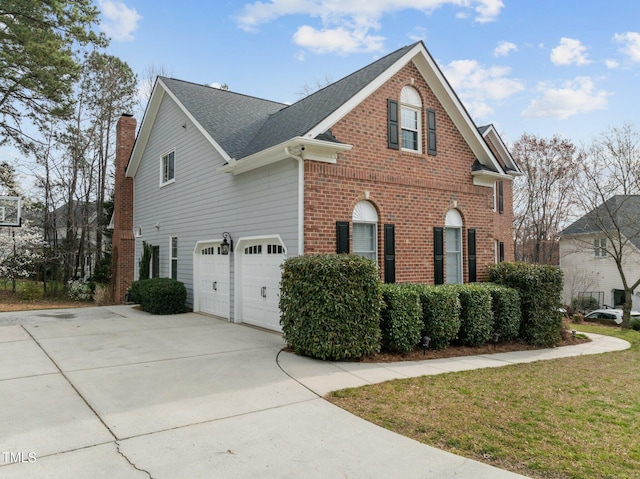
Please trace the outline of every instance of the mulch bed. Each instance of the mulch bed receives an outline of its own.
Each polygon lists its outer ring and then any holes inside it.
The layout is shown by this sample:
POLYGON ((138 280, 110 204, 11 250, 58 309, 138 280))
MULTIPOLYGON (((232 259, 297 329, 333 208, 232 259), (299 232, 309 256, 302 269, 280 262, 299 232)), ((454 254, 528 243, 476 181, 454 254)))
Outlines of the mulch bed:
MULTIPOLYGON (((467 356, 482 355, 506 352, 520 351, 542 349, 539 347, 515 341, 491 343, 476 347, 450 345, 443 349, 439 350, 427 350, 426 352, 418 348, 413 351, 406 353, 388 353, 382 352, 361 359, 361 362, 374 363, 405 361, 419 361, 429 359, 435 359, 467 356)), ((589 339, 583 338, 572 338, 569 334, 557 347, 579 344, 591 341, 589 339)))

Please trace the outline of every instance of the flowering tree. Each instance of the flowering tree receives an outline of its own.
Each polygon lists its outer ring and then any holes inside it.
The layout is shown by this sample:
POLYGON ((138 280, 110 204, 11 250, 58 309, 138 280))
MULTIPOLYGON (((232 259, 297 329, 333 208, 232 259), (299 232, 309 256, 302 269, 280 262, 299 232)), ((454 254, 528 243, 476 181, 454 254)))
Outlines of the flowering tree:
POLYGON ((0 277, 6 278, 12 280, 12 291, 16 292, 16 280, 19 278, 25 278, 31 276, 43 256, 43 251, 47 246, 40 229, 30 224, 28 220, 23 219, 22 227, 16 228, 0 227, 0 277))

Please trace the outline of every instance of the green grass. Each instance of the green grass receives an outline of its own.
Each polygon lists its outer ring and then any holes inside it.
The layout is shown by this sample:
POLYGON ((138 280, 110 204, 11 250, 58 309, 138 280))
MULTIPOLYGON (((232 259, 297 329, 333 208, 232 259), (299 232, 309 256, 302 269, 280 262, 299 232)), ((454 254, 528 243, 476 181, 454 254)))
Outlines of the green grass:
POLYGON ((335 404, 367 420, 424 443, 534 478, 640 478, 640 332, 579 325, 575 329, 623 338, 633 345, 625 351, 448 374, 393 381, 360 388, 337 391, 327 398, 335 404))

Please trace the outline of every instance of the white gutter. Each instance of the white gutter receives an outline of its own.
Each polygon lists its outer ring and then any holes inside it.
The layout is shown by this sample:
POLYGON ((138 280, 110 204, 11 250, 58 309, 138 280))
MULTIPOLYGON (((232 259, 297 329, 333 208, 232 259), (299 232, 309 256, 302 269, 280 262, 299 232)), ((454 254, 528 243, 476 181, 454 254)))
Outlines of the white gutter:
POLYGON ((304 185, 304 159, 302 156, 291 153, 290 149, 287 145, 285 148, 285 153, 298 161, 298 255, 304 255, 304 194, 305 190, 304 185))

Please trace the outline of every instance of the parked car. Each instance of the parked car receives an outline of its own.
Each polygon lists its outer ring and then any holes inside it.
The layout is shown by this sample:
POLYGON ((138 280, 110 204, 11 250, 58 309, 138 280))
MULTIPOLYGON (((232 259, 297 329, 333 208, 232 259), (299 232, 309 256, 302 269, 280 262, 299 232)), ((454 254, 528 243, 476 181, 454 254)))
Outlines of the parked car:
MULTIPOLYGON (((608 321, 612 321, 618 324, 622 324, 622 319, 623 313, 622 309, 598 309, 591 312, 585 316, 585 320, 592 320, 604 322, 608 321)), ((631 319, 640 321, 640 312, 636 311, 631 311, 631 319)))

